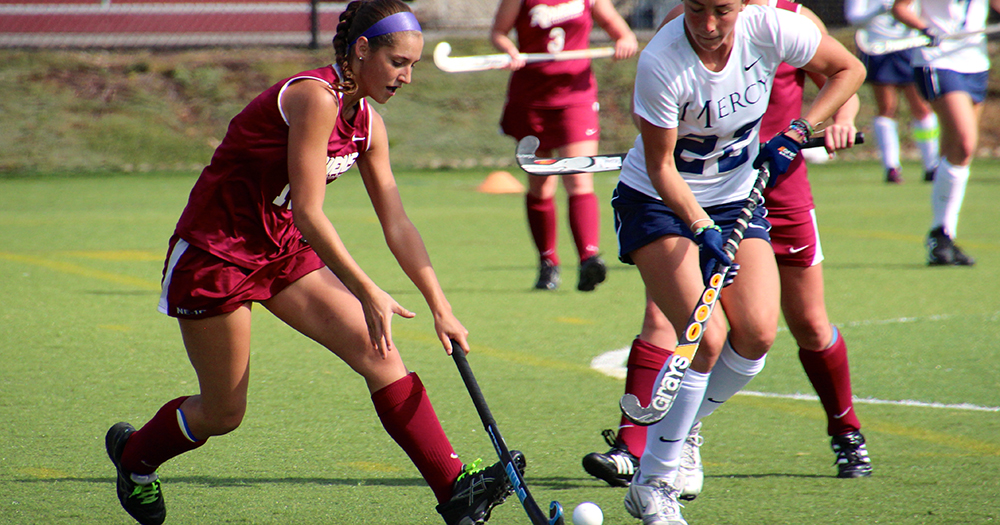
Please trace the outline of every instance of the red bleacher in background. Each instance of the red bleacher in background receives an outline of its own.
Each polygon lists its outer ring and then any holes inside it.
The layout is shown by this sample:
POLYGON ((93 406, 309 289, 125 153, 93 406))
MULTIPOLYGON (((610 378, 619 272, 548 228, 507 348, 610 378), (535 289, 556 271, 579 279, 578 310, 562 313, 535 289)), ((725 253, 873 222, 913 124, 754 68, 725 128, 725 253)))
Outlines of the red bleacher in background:
POLYGON ((207 2, 168 0, 24 0, 15 2, 0 0, 0 46, 56 47, 61 46, 85 47, 159 46, 242 45, 310 45, 316 38, 322 46, 331 39, 345 3, 320 2, 315 6, 316 36, 313 35, 313 4, 308 0, 220 0, 207 2))

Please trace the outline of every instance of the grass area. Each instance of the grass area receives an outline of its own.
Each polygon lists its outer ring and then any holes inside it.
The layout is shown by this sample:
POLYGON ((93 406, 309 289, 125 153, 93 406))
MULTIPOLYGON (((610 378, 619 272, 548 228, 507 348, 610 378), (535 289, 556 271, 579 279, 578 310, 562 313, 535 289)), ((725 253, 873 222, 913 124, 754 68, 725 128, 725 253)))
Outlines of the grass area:
MULTIPOLYGON (((0 90, 8 96, 0 98, 0 174, 87 170, 137 171, 164 170, 201 171, 224 134, 229 122, 252 98, 278 80, 304 70, 328 64, 332 59, 332 51, 278 48, 82 51, 0 49, 0 90)), ((431 54, 436 41, 428 41, 411 85, 401 90, 391 103, 377 108, 387 122, 395 166, 411 168, 450 168, 504 166, 513 164, 514 140, 499 134, 498 125, 509 73, 502 71, 462 74, 445 74, 432 65, 431 54)), ((628 115, 636 61, 601 60, 595 70, 600 88, 602 152, 627 151, 637 135, 628 115)), ((991 92, 984 109, 981 156, 1000 156, 1000 108, 994 96, 1000 92, 1000 75, 991 74, 991 92)), ((485 37, 478 39, 451 39, 454 55, 493 53, 485 37)), ((863 87, 859 127, 867 132, 875 112, 871 90, 863 87)), ((899 105, 904 155, 917 158, 907 129, 908 107, 899 105)), ((876 149, 872 146, 844 153, 845 158, 874 158, 876 149)), ((850 46, 851 31, 838 30, 835 35, 850 46)))
MULTIPOLYGON (((120 419, 142 425, 165 400, 195 392, 196 383, 174 322, 154 311, 165 245, 195 179, 189 171, 0 178, 0 421, 0 524, 129 524, 114 495, 114 474, 102 448, 105 430, 120 419)), ((591 295, 573 290, 574 266, 566 264, 567 285, 552 294, 531 292, 535 268, 519 196, 481 194, 474 191, 489 169, 398 172, 399 185, 409 214, 421 231, 457 315, 471 331, 472 365, 510 446, 526 451, 529 483, 541 504, 557 498, 569 509, 584 500, 601 505, 608 524, 635 523, 622 507, 623 492, 588 477, 579 466, 583 454, 605 449, 599 431, 616 425, 622 382, 590 369, 592 357, 626 346, 638 330, 643 307, 641 281, 633 268, 611 261, 609 280, 591 295)), ((962 217, 960 244, 979 261, 975 268, 927 268, 922 244, 929 220, 929 184, 884 185, 875 163, 835 163, 813 167, 812 177, 824 243, 828 307, 850 346, 855 393, 859 398, 997 407, 1000 366, 995 358, 1000 319, 1000 244, 995 237, 995 204, 1000 197, 1000 162, 976 161, 962 217)), ((252 523, 439 524, 432 495, 407 459, 382 430, 361 380, 328 353, 256 307, 249 410, 242 428, 162 467, 170 523, 252 523)), ((990 523, 1000 519, 995 500, 1000 490, 1000 424, 996 412, 868 403, 857 405, 876 469, 872 479, 837 480, 819 403, 785 398, 738 396, 705 422, 703 455, 707 471, 705 493, 683 511, 691 524, 859 524, 990 523)), ((409 367, 421 374, 445 429, 463 459, 493 461, 493 453, 454 365, 436 342, 426 304, 391 259, 359 178, 353 171, 328 188, 327 211, 354 256, 373 278, 418 317, 394 322, 394 334, 409 367)), ((748 388, 771 395, 812 394, 787 331, 781 330, 765 371, 748 388)), ((607 202, 615 180, 614 173, 595 177, 604 216, 604 248, 611 260, 615 244, 607 202)), ((514 499, 497 509, 491 523, 527 523, 514 499)), ((565 261, 573 260, 571 241, 562 223, 560 249, 565 261)))

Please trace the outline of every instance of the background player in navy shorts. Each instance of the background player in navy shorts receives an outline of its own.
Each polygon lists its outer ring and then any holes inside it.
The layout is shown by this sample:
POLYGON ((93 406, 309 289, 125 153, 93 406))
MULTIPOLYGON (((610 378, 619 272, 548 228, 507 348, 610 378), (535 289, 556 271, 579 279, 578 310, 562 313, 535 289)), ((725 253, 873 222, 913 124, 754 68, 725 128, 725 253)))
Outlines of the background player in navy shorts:
MULTIPOLYGON (((156 471, 166 460, 204 445, 208 438, 228 433, 239 427, 247 408, 252 303, 259 302, 281 320, 330 350, 364 378, 382 426, 409 456, 438 499, 438 509, 447 524, 482 523, 512 489, 499 464, 481 470, 464 466, 444 433, 418 375, 407 370, 392 339, 391 317, 415 316, 374 283, 351 257, 323 210, 326 187, 356 163, 392 253, 426 300, 434 318, 435 330, 446 351, 468 351, 467 331, 455 316, 439 284, 420 235, 404 211, 390 166, 387 134, 382 119, 369 105, 368 98, 384 105, 411 78, 413 66, 421 57, 423 38, 416 18, 400 0, 363 0, 349 3, 341 16, 333 42, 337 62, 288 78, 262 93, 231 121, 227 134, 194 187, 171 240, 164 273, 160 310, 178 319, 185 347, 199 381, 200 393, 168 401, 138 432, 127 422, 114 425, 106 435, 107 451, 118 472, 117 491, 123 508, 143 525, 163 523, 167 512, 156 471)), ((141 390, 142 378, 129 378, 141 390)))
MULTIPOLYGON (((903 183, 900 159, 900 144, 896 117, 898 104, 897 93, 901 92, 907 101, 913 121, 913 137, 921 155, 924 169, 924 180, 931 181, 939 160, 938 149, 939 128, 937 118, 914 84, 913 70, 909 60, 916 51, 912 49, 878 56, 871 56, 859 51, 859 56, 867 70, 866 83, 871 84, 877 107, 877 115, 873 120, 874 133, 885 171, 885 181, 891 183, 903 183)), ((917 32, 896 20, 889 11, 892 5, 892 0, 846 0, 844 4, 845 18, 853 25, 864 26, 871 40, 892 40, 917 35, 917 32)))
MULTIPOLYGON (((520 53, 555 53, 588 48, 590 34, 594 20, 615 40, 615 58, 620 60, 633 56, 638 48, 636 37, 608 0, 501 0, 490 35, 493 46, 512 57, 509 67, 512 71, 501 126, 503 132, 519 141, 525 136, 533 135, 539 138, 538 156, 588 156, 597 154, 600 131, 596 83, 589 59, 526 64, 520 53), (517 46, 507 35, 516 28, 518 41, 517 46)), ((607 277, 605 264, 599 255, 600 225, 598 200, 594 193, 592 175, 587 172, 556 177, 530 176, 526 201, 528 224, 539 255, 539 272, 534 288, 553 291, 560 283, 560 259, 556 250, 557 241, 555 193, 560 178, 568 194, 569 222, 580 262, 577 290, 590 292, 607 277)))
POLYGON ((979 123, 986 95, 990 63, 984 34, 975 32, 985 28, 990 7, 1000 10, 1000 0, 921 0, 919 7, 911 0, 896 0, 892 9, 893 15, 906 25, 924 33, 931 38, 931 45, 920 49, 912 58, 917 86, 937 114, 941 127, 941 161, 933 177, 931 229, 927 238, 928 264, 970 266, 976 262, 955 245, 959 216, 979 138, 979 123), (943 35, 960 32, 974 32, 967 37, 942 39, 943 35))

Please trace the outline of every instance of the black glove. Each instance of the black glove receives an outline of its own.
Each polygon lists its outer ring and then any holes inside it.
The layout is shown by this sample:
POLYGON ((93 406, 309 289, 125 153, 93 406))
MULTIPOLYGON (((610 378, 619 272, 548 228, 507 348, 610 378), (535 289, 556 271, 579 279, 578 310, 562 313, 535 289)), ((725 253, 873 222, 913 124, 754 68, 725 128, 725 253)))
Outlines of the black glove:
POLYGON ((699 228, 695 234, 695 239, 699 247, 700 264, 702 271, 705 285, 707 286, 714 271, 716 263, 726 266, 732 266, 732 261, 724 249, 725 242, 722 237, 721 229, 717 226, 713 225, 708 227, 699 228))
POLYGON ((767 162, 770 175, 767 187, 775 187, 780 176, 784 174, 801 149, 801 144, 782 133, 780 133, 761 146, 759 153, 753 164, 754 169, 759 169, 767 162))

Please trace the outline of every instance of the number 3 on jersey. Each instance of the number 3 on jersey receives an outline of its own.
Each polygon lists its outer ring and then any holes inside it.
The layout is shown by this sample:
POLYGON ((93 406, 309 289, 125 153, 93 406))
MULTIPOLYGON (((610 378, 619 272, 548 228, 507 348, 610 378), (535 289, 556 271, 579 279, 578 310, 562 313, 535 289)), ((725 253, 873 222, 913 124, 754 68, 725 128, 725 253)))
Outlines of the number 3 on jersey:
POLYGON ((549 33, 549 41, 547 45, 547 49, 548 53, 555 54, 563 51, 565 44, 565 40, 566 34, 564 29, 560 27, 553 27, 549 33))

